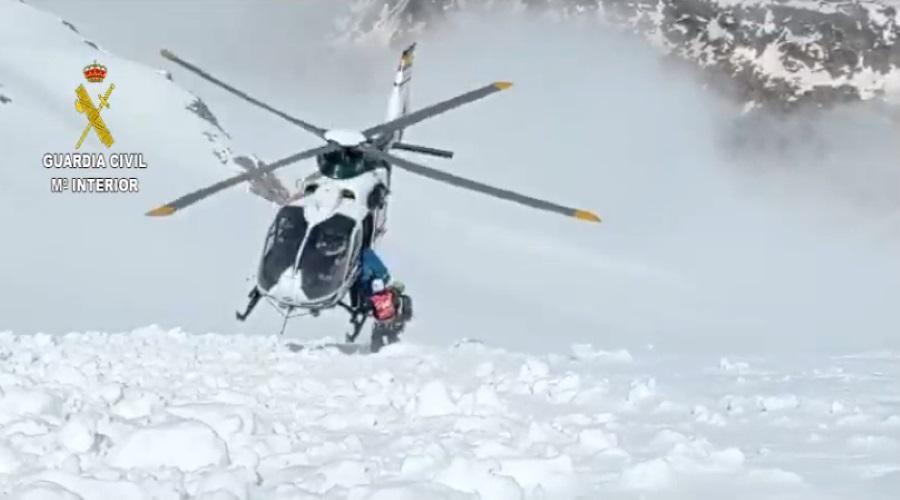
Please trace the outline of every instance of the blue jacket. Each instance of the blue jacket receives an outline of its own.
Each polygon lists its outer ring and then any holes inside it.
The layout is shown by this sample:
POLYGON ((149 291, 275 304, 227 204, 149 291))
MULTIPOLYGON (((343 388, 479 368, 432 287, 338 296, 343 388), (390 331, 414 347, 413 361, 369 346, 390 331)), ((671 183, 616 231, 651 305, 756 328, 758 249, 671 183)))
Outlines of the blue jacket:
POLYGON ((387 268, 383 262, 371 248, 365 248, 361 254, 361 269, 359 277, 359 281, 364 284, 368 284, 374 279, 381 279, 387 284, 391 277, 387 268))

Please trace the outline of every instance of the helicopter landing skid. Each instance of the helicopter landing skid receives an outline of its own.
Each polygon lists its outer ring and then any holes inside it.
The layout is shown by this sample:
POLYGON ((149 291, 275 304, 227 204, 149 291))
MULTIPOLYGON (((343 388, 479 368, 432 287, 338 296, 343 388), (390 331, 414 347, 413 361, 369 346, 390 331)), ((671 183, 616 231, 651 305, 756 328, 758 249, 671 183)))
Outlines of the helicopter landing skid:
MULTIPOLYGON (((351 333, 346 334, 346 339, 348 343, 353 343, 362 331, 367 319, 367 315, 340 301, 337 305, 348 312, 351 316, 350 321, 353 329, 351 333)), ((303 316, 307 316, 318 317, 321 313, 320 309, 309 310, 299 313, 293 312, 298 307, 278 303, 267 297, 268 301, 273 305, 284 318, 281 328, 279 332, 279 336, 283 335, 288 320, 294 317, 303 316)), ((247 306, 243 312, 235 312, 236 319, 243 322, 255 308, 258 303, 263 296, 256 287, 248 295, 249 301, 247 306)))
POLYGON ((318 316, 319 312, 318 310, 307 311, 303 312, 294 312, 297 307, 289 305, 279 304, 270 301, 283 317, 284 319, 281 328, 279 332, 279 336, 282 336, 286 327, 288 320, 292 318, 304 316, 318 316))
POLYGON ((249 301, 248 305, 243 313, 235 312, 236 319, 242 322, 246 320, 246 319, 256 306, 262 296, 258 289, 259 288, 254 287, 248 295, 249 301))

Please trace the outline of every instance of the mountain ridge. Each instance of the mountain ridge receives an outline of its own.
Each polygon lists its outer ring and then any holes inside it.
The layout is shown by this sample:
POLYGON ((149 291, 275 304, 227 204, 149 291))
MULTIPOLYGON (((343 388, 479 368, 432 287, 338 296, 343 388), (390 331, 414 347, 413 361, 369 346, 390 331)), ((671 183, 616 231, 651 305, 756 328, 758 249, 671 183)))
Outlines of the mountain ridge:
POLYGON ((638 33, 662 53, 700 69, 704 78, 747 109, 761 107, 787 112, 811 106, 819 107, 877 98, 893 99, 900 88, 900 48, 895 46, 898 32, 898 14, 895 6, 883 0, 821 0, 757 0, 746 2, 726 0, 522 0, 503 4, 489 0, 386 0, 382 2, 358 0, 345 25, 355 31, 350 37, 375 37, 390 42, 440 25, 450 14, 477 8, 509 8, 566 17, 595 17, 616 27, 638 33))

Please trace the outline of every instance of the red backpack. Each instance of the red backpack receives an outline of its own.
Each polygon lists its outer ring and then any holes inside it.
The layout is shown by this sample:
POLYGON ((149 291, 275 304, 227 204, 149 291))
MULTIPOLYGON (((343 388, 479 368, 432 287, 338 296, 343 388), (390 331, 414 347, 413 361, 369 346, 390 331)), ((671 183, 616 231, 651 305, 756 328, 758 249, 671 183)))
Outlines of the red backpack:
POLYGON ((386 321, 392 319, 396 313, 393 294, 391 290, 387 289, 383 291, 372 295, 371 299, 374 311, 373 315, 376 320, 381 321, 386 321))

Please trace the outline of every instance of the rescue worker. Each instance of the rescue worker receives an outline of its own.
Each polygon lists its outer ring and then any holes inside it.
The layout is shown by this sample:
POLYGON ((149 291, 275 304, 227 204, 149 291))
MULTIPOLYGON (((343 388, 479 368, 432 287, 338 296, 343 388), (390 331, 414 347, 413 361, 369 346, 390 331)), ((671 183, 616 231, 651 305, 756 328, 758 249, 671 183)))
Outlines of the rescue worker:
MULTIPOLYGON (((361 253, 361 267, 359 275, 352 291, 352 305, 355 310, 363 314, 370 312, 375 313, 378 320, 389 320, 393 318, 396 307, 400 306, 401 297, 405 288, 401 282, 393 282, 389 271, 378 255, 370 248, 365 248, 361 253), (387 309, 389 303, 394 305, 387 309)), ((409 314, 406 312, 396 319, 404 321, 408 318, 409 314)))
POLYGON ((364 248, 361 253, 360 258, 360 270, 359 275, 351 290, 352 306, 355 310, 359 310, 367 304, 372 291, 372 282, 377 279, 386 284, 390 282, 391 276, 386 266, 372 248, 364 248))

